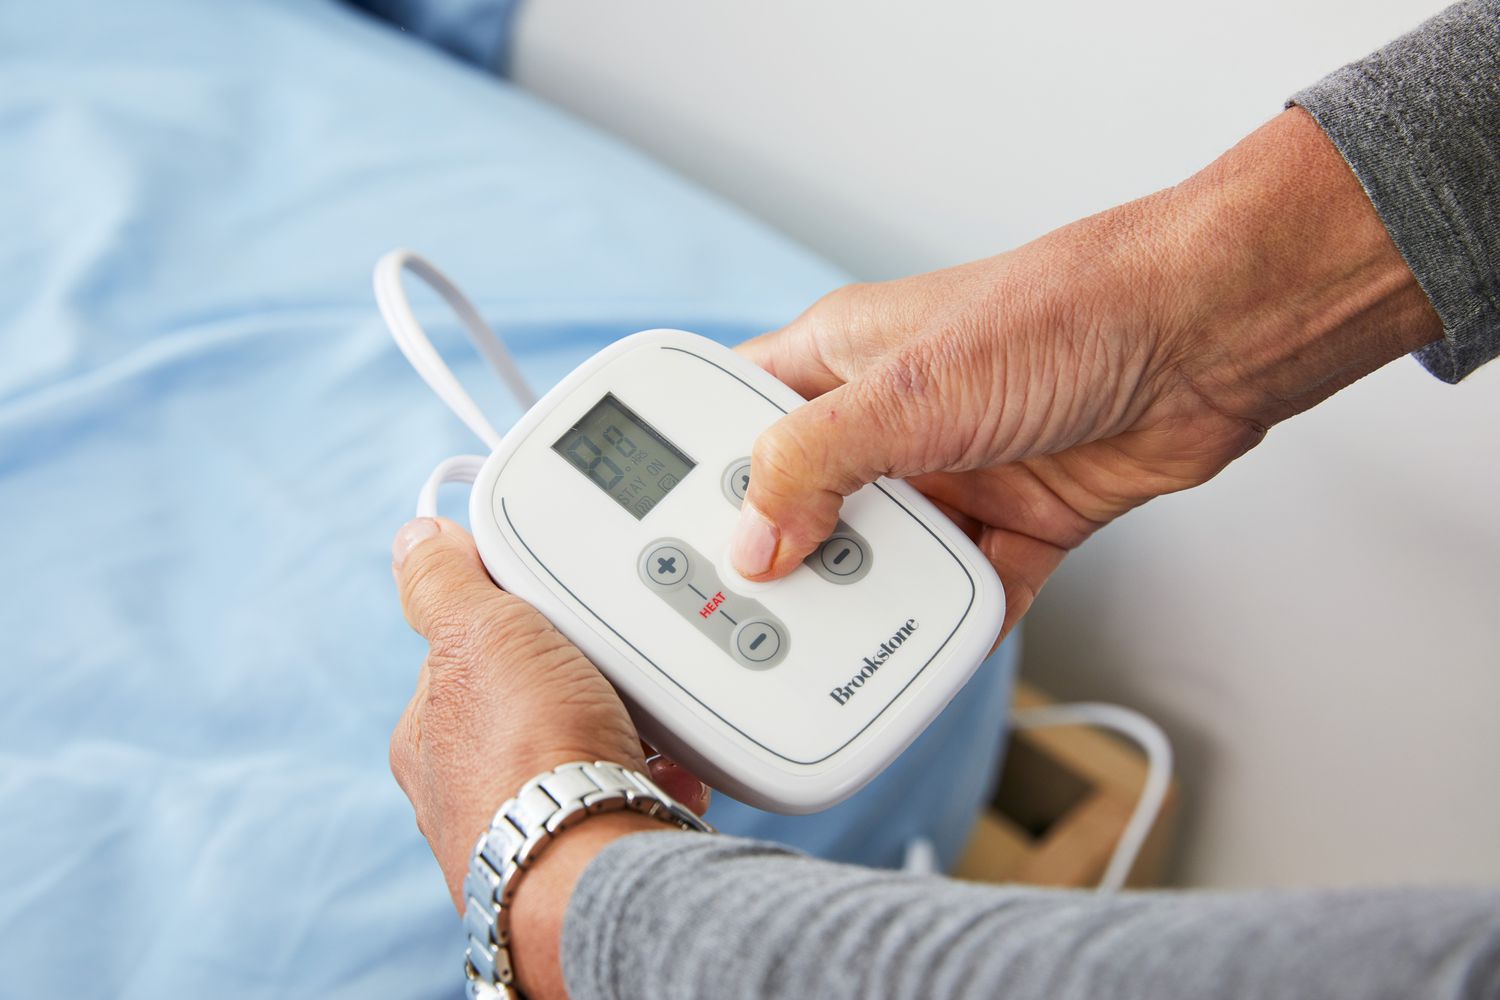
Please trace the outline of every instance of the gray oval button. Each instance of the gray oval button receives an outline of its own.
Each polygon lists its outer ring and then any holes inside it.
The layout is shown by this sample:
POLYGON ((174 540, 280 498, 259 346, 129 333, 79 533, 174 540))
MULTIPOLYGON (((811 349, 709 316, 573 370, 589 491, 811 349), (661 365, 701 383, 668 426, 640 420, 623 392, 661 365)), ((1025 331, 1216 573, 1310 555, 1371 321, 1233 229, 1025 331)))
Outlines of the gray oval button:
POLYGON ((861 569, 865 560, 865 553, 859 542, 848 536, 834 535, 820 548, 819 559, 824 569, 832 575, 844 577, 853 575, 861 569))
POLYGON ((778 629, 769 622, 757 619, 746 622, 740 625, 735 634, 735 647, 740 656, 753 663, 763 663, 775 657, 782 647, 782 637, 778 629))

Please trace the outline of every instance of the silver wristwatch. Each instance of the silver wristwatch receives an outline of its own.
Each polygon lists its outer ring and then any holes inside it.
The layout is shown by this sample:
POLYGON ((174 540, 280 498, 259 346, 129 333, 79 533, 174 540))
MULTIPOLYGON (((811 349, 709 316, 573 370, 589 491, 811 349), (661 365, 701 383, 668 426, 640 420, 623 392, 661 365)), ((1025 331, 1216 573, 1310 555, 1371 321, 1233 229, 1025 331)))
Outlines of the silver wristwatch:
POLYGON ((609 762, 572 762, 530 780, 497 811, 490 827, 478 840, 464 884, 465 907, 464 924, 468 939, 466 963, 467 995, 473 1000, 520 1000, 510 956, 510 907, 520 875, 544 852, 558 833, 597 813, 626 810, 653 816, 686 830, 713 832, 712 828, 691 811, 673 800, 645 776, 609 762))

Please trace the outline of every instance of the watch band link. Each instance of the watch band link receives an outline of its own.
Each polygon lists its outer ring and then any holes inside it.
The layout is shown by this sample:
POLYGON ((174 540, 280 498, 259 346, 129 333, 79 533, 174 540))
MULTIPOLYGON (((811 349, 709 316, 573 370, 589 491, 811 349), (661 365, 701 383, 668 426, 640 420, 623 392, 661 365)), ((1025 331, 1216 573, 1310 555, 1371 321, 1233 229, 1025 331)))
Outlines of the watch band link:
POLYGON ((510 955, 510 907, 520 877, 548 847, 556 835, 595 814, 626 810, 652 816, 685 830, 713 832, 712 828, 695 814, 666 795, 648 777, 610 762, 569 762, 530 780, 498 810, 488 830, 478 839, 464 883, 465 911, 463 920, 468 940, 465 968, 470 1000, 521 1000, 510 955))

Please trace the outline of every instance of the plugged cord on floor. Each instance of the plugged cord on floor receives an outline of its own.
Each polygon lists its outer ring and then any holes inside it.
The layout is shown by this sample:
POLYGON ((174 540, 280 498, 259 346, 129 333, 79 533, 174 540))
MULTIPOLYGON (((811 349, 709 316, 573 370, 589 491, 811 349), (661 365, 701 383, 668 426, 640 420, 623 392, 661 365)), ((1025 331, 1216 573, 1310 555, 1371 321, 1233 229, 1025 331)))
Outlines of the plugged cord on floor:
POLYGON ((1170 786, 1173 758, 1170 742, 1159 726, 1140 712, 1120 706, 1097 701, 1032 707, 1013 711, 1011 718, 1013 727, 1020 731, 1067 725, 1087 725, 1120 733, 1139 745, 1147 759, 1147 774, 1134 810, 1122 832, 1098 886, 1099 891, 1109 893, 1123 888, 1145 842, 1159 816, 1170 786))

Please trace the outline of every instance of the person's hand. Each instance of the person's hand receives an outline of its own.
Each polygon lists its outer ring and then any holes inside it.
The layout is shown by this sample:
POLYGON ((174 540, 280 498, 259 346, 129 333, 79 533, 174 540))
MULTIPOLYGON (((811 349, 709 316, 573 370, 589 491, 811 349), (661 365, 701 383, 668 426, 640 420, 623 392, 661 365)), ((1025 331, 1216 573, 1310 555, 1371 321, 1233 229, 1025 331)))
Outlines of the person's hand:
MULTIPOLYGON (((532 607, 497 587, 487 575, 469 534, 448 519, 419 518, 402 527, 393 544, 393 569, 407 621, 429 641, 429 651, 418 675, 415 695, 397 724, 389 746, 392 772, 414 807, 417 823, 438 861, 456 906, 462 911, 462 884, 473 846, 499 806, 531 778, 564 762, 601 759, 648 772, 665 792, 699 813, 707 807, 708 791, 696 777, 660 756, 648 759, 619 695, 591 662, 532 607)), ((638 829, 663 829, 661 822, 631 813, 594 817, 568 832, 523 881, 515 902, 516 964, 537 996, 555 994, 557 933, 571 884, 586 859, 612 837, 638 829)))
POLYGON ((789 326, 740 346, 742 353, 812 400, 762 433, 753 450, 751 480, 732 548, 735 567, 749 579, 773 579, 793 570, 833 529, 843 497, 880 476, 909 478, 964 528, 993 562, 1007 590, 1007 629, 1023 614, 1064 554, 1112 519, 1153 497, 1203 483, 1258 442, 1271 424, 1305 408, 1377 366, 1440 335, 1442 328, 1352 173, 1309 116, 1294 109, 1270 123, 1191 182, 1064 228, 1013 252, 952 269, 883 284, 850 286, 826 297, 789 326))

